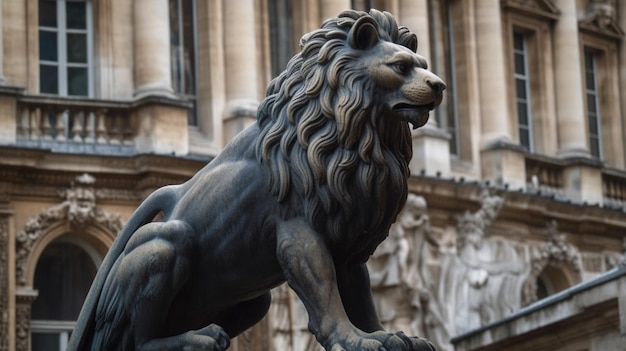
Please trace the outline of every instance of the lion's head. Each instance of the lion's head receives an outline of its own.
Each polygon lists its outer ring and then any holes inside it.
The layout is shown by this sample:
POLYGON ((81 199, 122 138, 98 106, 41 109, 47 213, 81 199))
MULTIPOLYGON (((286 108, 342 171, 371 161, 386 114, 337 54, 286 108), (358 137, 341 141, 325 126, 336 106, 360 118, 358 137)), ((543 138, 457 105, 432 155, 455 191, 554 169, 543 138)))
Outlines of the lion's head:
POLYGON ((409 174, 408 164, 413 154, 409 124, 416 128, 426 123, 429 111, 440 104, 445 85, 438 77, 427 71, 425 59, 416 54, 417 38, 404 27, 398 27, 394 18, 388 13, 373 10, 369 13, 348 10, 322 24, 321 28, 306 35, 301 39, 302 51, 291 59, 285 71, 270 83, 266 97, 259 107, 258 122, 261 132, 257 145, 258 160, 269 167, 272 192, 276 195, 284 217, 305 216, 315 229, 328 235, 335 249, 357 254, 364 261, 384 237, 406 199, 407 191, 406 180, 409 174))

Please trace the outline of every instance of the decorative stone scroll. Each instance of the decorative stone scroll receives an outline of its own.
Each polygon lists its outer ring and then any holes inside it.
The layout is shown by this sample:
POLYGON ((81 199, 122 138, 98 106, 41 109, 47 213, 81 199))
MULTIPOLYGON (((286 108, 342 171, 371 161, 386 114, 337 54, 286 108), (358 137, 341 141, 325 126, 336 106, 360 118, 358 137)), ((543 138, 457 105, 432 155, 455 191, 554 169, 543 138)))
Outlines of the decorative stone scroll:
POLYGON ((119 214, 110 214, 96 206, 96 193, 94 188, 95 178, 87 173, 77 177, 71 188, 61 192, 64 201, 41 212, 28 220, 23 230, 17 233, 16 240, 16 272, 18 284, 24 285, 26 281, 27 260, 33 249, 34 245, 49 228, 60 221, 67 221, 72 229, 82 230, 89 224, 94 224, 102 227, 113 233, 117 233, 122 227, 122 222, 119 214))

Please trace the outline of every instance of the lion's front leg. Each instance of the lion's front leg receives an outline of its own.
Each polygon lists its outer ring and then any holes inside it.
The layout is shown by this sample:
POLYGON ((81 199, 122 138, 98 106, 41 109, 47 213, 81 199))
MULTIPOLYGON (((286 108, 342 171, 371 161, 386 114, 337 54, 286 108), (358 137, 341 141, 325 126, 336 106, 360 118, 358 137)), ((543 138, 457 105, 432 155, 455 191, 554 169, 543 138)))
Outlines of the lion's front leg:
MULTIPOLYGON (((288 282, 303 302, 309 315, 309 328, 319 342, 329 351, 352 350, 426 350, 430 348, 412 348, 401 336, 378 330, 363 331, 355 326, 350 320, 344 307, 337 283, 337 275, 332 257, 322 236, 314 230, 305 220, 299 218, 279 223, 277 230, 277 256, 288 282)), ((376 324, 374 329, 378 329, 380 325, 376 324)))

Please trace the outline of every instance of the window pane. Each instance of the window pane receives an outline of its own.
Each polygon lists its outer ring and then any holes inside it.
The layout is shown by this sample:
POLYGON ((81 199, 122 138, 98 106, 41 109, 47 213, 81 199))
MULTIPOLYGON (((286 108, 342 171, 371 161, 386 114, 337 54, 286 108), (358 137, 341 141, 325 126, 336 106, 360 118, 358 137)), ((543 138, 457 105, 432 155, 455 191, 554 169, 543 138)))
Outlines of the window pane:
POLYGON ((520 53, 516 53, 515 56, 515 72, 516 74, 525 75, 524 55, 520 53))
POLYGON ((587 71, 585 76, 586 80, 586 86, 588 90, 596 91, 595 90, 595 78, 593 72, 591 72, 587 71))
POLYGON ((530 142, 529 131, 526 129, 520 129, 519 131, 520 139, 520 143, 521 145, 526 147, 526 148, 530 149, 530 142))
POLYGON ((39 26, 57 27, 57 2, 53 0, 40 0, 38 5, 39 21, 39 26))
POLYGON ((35 272, 34 288, 38 290, 39 294, 32 304, 32 319, 51 320, 64 320, 69 321, 76 320, 96 272, 96 267, 87 253, 81 248, 73 244, 64 242, 53 242, 45 248, 37 264, 35 272))
POLYGON ((594 115, 589 115, 588 120, 589 118, 589 133, 593 135, 598 135, 599 130, 598 127, 598 120, 596 116, 594 115))
POLYGON ((67 71, 68 87, 68 95, 81 96, 88 96, 88 83, 87 68, 78 67, 69 67, 67 71))
POLYGON ((37 351, 60 351, 60 335, 55 333, 33 333, 31 341, 32 341, 31 349, 37 351))
POLYGON ((68 63, 87 63, 87 39, 86 34, 68 33, 67 36, 67 53, 68 63))
POLYGON ((584 58, 585 56, 585 66, 586 70, 593 70, 593 53, 589 51, 585 51, 584 58))
POLYGON ((522 33, 516 32, 514 34, 514 49, 521 50, 523 50, 524 46, 524 36, 522 33))
POLYGON ((597 112, 596 100, 595 95, 591 94, 587 94, 587 110, 591 112, 597 112))
POLYGON ((521 103, 517 102, 518 110, 518 121, 521 127, 522 126, 527 126, 529 125, 528 112, 528 107, 526 103, 521 103))
POLYGON ((523 79, 516 78, 516 96, 518 99, 522 99, 526 100, 527 99, 526 88, 526 81, 523 79))
POLYGON ((39 33, 39 50, 40 60, 51 61, 58 61, 57 40, 57 33, 52 31, 40 30, 39 33))
POLYGON ((68 29, 86 29, 86 4, 83 2, 76 2, 72 1, 66 3, 66 15, 67 21, 66 21, 68 29))
POLYGON ((594 137, 590 137, 590 151, 592 155, 592 156, 599 157, 600 157, 600 148, 599 141, 598 139, 594 137))
POLYGON ((40 92, 43 93, 58 94, 58 70, 57 66, 47 65, 41 64, 39 74, 40 80, 40 92))

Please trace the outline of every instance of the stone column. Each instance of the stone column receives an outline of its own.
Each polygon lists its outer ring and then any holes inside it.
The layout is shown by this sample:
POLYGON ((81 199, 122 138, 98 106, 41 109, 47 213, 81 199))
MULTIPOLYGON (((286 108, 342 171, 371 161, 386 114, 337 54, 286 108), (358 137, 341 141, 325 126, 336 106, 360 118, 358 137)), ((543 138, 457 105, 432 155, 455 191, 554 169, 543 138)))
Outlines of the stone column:
POLYGON ((500 0, 482 0, 476 2, 477 46, 481 113, 482 117, 481 124, 482 134, 481 143, 484 147, 500 141, 510 141, 510 124, 507 111, 507 78, 505 72, 506 68, 502 36, 503 28, 501 17, 500 0))
POLYGON ((563 158, 576 157, 588 157, 589 153, 587 144, 585 108, 583 102, 583 86, 581 72, 581 57, 576 2, 569 0, 556 0, 555 4, 562 12, 554 26, 554 39, 555 85, 557 114, 558 142, 558 155, 563 158))
POLYGON ((320 12, 321 20, 320 24, 327 19, 338 16, 342 11, 352 8, 350 0, 320 0, 320 12))
POLYGON ((417 35, 418 39, 418 48, 417 52, 427 60, 432 67, 429 36, 430 28, 430 24, 428 16, 428 0, 400 0, 399 5, 399 13, 397 14, 398 24, 401 26, 406 26, 409 30, 417 35))
POLYGON ((140 97, 148 95, 157 95, 174 96, 171 82, 171 64, 169 18, 169 4, 167 0, 134 0, 134 36, 135 58, 134 64, 135 78, 135 96, 140 97))
POLYGON ((498 185, 508 185, 512 188, 523 188, 525 184, 525 162, 523 150, 511 141, 511 128, 507 105, 507 84, 508 80, 504 54, 503 29, 500 0, 481 0, 475 2, 475 17, 477 32, 477 39, 476 46, 478 62, 478 83, 481 118, 481 171, 483 179, 489 180, 498 185))
POLYGON ((229 0, 223 2, 224 16, 224 40, 226 77, 226 105, 224 131, 224 143, 228 142, 240 131, 253 122, 256 118, 256 109, 258 105, 259 97, 257 96, 258 78, 256 59, 257 46, 255 25, 254 0, 229 0))
POLYGON ((2 11, 3 2, 4 1, 0 0, 0 85, 4 85, 5 83, 4 73, 3 66, 3 58, 4 54, 3 45, 3 9, 2 11))

